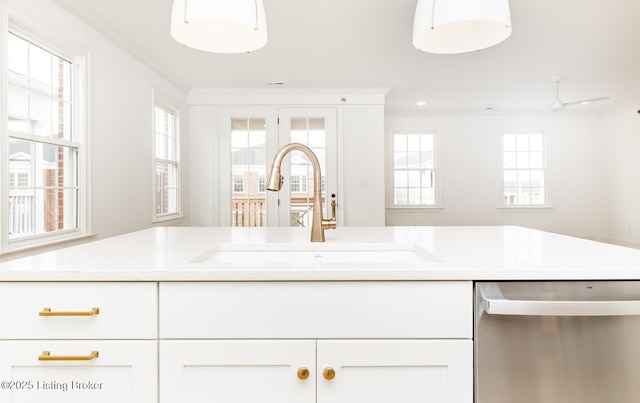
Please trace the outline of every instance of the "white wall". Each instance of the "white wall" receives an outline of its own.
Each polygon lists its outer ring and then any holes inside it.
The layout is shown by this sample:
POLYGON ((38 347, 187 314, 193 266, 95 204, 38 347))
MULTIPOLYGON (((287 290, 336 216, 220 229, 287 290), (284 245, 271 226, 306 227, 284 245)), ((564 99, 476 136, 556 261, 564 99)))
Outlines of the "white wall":
POLYGON ((343 213, 343 225, 350 226, 384 226, 385 193, 384 172, 384 105, 350 105, 344 107, 344 117, 341 158, 343 167, 342 176, 339 180, 343 182, 342 190, 344 194, 343 213))
MULTIPOLYGON (((73 49, 73 56, 90 55, 89 143, 90 151, 90 209, 93 233, 102 238, 142 229, 152 226, 152 182, 153 178, 152 153, 152 90, 160 91, 181 106, 183 117, 182 133, 186 134, 186 93, 139 60, 49 0, 2 0, 3 10, 13 17, 55 43, 64 43, 65 49, 73 49)), ((183 156, 189 151, 187 137, 183 136, 183 156)))
MULTIPOLYGON (((440 148, 441 192, 442 208, 430 210, 386 209, 386 225, 516 225, 584 237, 600 237, 606 217, 602 165, 605 157, 601 149, 600 119, 596 117, 581 117, 564 115, 519 117, 515 116, 386 116, 385 129, 388 141, 394 130, 434 130, 440 134, 440 148), (505 131, 541 130, 546 134, 547 151, 548 199, 551 209, 502 209, 502 137, 505 131)), ((387 150, 391 150, 392 143, 387 142, 387 150)), ((392 158, 388 152, 387 163, 392 158)), ((391 204, 388 197, 387 208, 391 204)))
POLYGON ((607 192, 610 198, 608 202, 608 215, 605 228, 604 239, 611 242, 640 247, 640 99, 635 104, 606 115, 603 119, 603 135, 604 149, 608 155, 607 164, 603 167, 606 172, 604 182, 608 187, 607 192))
POLYGON ((210 105, 191 105, 189 109, 189 122, 191 146, 188 160, 192 174, 189 179, 190 187, 189 208, 190 214, 189 221, 191 226, 217 226, 218 218, 217 214, 218 208, 218 195, 216 183, 218 176, 217 162, 218 158, 217 136, 218 130, 218 108, 210 105))

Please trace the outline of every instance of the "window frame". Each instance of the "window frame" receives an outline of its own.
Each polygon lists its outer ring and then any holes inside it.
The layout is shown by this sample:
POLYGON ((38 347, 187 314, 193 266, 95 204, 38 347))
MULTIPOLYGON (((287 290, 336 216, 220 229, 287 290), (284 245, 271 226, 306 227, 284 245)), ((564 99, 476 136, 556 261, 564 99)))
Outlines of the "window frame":
POLYGON ((89 88, 90 54, 57 35, 50 35, 47 29, 35 23, 29 23, 29 18, 20 18, 20 22, 9 13, 2 13, 1 30, 2 48, 7 49, 10 33, 54 55, 71 63, 70 85, 73 108, 69 122, 72 140, 54 138, 9 130, 8 89, 9 65, 7 52, 2 52, 0 78, 3 97, 0 112, 1 127, 0 133, 2 169, 6 174, 0 175, 0 198, 5 201, 0 209, 0 254, 16 252, 85 237, 91 235, 91 221, 89 213, 89 147, 88 143, 89 135, 88 115, 89 107, 89 88), (51 145, 73 149, 77 156, 74 167, 76 176, 74 188, 77 192, 76 204, 72 214, 75 216, 75 227, 44 232, 12 238, 9 233, 10 166, 9 155, 9 143, 11 139, 30 141, 36 144, 51 145))
MULTIPOLYGON (((550 204, 548 168, 547 162, 548 158, 547 147, 547 137, 544 130, 532 130, 504 130, 500 137, 501 141, 501 200, 499 206, 502 209, 549 209, 553 207, 550 204), (536 170, 543 171, 543 185, 541 188, 544 194, 544 198, 543 202, 534 204, 530 202, 526 203, 510 204, 506 203, 506 191, 507 187, 505 181, 505 172, 509 170, 516 170, 529 171, 536 170), (508 152, 505 148, 505 135, 524 135, 528 136, 535 135, 540 135, 542 138, 542 145, 541 149, 542 157, 542 167, 515 168, 511 167, 509 168, 505 167, 505 153, 508 152)), ((525 151, 530 155, 531 152, 539 152, 536 150, 529 150, 525 151)), ((517 189, 519 182, 516 182, 517 189)))
POLYGON ((440 158, 441 150, 441 137, 440 130, 434 129, 418 129, 414 128, 405 130, 397 129, 391 130, 388 145, 388 177, 387 208, 393 210, 416 210, 433 211, 442 209, 442 192, 441 169, 441 162, 440 158), (403 205, 399 204, 395 204, 395 139, 396 135, 404 135, 430 135, 433 139, 433 168, 430 169, 433 173, 432 177, 434 193, 434 204, 409 204, 403 205))
POLYGON ((183 193, 182 188, 181 141, 181 109, 176 101, 162 92, 154 88, 152 91, 152 105, 151 109, 152 119, 152 150, 152 223, 159 223, 183 217, 182 209, 183 205, 182 197, 183 193), (168 164, 175 168, 175 174, 176 206, 175 211, 164 213, 158 213, 156 210, 158 199, 158 185, 156 168, 158 163, 168 164), (162 158, 158 157, 157 152, 157 138, 158 134, 156 108, 159 108, 173 115, 173 128, 174 134, 173 139, 174 159, 162 158))

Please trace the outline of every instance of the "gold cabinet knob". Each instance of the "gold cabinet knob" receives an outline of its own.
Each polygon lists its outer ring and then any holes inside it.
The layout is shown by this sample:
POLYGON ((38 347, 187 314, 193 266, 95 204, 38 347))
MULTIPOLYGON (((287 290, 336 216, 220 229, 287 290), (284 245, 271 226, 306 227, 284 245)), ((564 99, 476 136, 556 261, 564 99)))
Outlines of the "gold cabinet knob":
POLYGON ((297 372, 297 375, 300 380, 305 380, 309 377, 310 373, 308 368, 304 367, 300 367, 297 372))
POLYGON ((326 380, 330 380, 334 379, 335 375, 335 371, 333 368, 329 367, 323 369, 323 376, 326 380))

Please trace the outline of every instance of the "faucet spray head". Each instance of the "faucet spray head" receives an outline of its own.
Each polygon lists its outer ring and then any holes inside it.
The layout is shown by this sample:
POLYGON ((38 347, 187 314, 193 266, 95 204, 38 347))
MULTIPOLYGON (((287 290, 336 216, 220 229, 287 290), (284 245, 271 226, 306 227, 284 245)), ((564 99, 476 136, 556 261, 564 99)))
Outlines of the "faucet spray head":
POLYGON ((280 166, 272 166, 266 186, 267 190, 274 191, 280 191, 284 178, 280 173, 280 166))

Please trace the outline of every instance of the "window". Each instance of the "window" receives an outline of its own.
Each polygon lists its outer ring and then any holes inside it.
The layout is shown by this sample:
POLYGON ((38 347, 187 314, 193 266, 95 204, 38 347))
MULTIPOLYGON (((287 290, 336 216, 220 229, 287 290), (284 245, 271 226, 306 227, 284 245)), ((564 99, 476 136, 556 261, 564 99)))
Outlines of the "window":
POLYGON ((3 194, 8 195, 8 211, 3 210, 2 227, 8 229, 8 245, 3 243, 3 248, 14 248, 52 241, 51 237, 65 238, 77 236, 85 222, 81 215, 85 198, 81 192, 80 179, 84 173, 82 161, 85 157, 83 143, 84 131, 81 124, 84 107, 80 94, 84 84, 82 59, 74 60, 60 54, 14 30, 7 34, 7 77, 6 110, 7 136, 1 139, 7 143, 9 164, 8 192, 3 194))
POLYGON ((394 144, 393 153, 394 166, 393 171, 393 206, 436 206, 436 189, 435 138, 435 134, 416 134, 396 133, 393 137, 394 144))
POLYGON ((546 201, 545 182, 546 181, 544 135, 540 133, 532 133, 528 134, 504 134, 503 139, 504 198, 504 205, 526 206, 545 205, 546 201))
POLYGON ((180 173, 179 150, 178 112, 170 103, 164 102, 158 94, 154 92, 155 103, 154 108, 155 122, 154 126, 155 160, 154 203, 154 221, 158 221, 173 218, 180 214, 180 188, 179 183, 180 173))
POLYGON ((244 191, 244 179, 242 176, 236 175, 233 179, 233 192, 236 193, 243 193, 244 191))
POLYGON ((10 178, 9 185, 10 189, 17 188, 24 188, 29 186, 29 174, 27 173, 20 173, 10 172, 10 178))
POLYGON ((307 193, 307 186, 308 180, 306 176, 295 175, 291 175, 291 180, 290 191, 293 193, 307 193))

